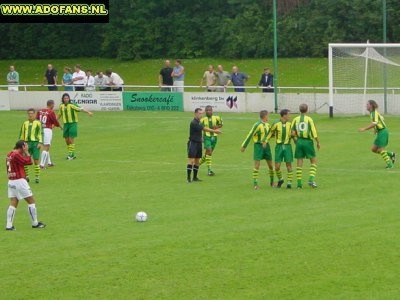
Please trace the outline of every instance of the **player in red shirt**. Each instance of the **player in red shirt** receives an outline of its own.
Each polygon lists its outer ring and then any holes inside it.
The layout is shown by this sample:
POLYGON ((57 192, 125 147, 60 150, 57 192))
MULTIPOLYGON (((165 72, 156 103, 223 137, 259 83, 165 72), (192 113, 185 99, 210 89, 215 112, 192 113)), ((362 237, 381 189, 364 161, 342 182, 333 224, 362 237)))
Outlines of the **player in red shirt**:
POLYGON ((44 228, 47 226, 37 220, 37 211, 35 201, 30 186, 26 180, 26 176, 24 166, 28 165, 32 165, 32 160, 28 150, 28 145, 24 140, 19 140, 16 144, 13 151, 7 154, 6 164, 8 179, 8 196, 10 200, 10 205, 7 211, 7 221, 6 230, 10 231, 15 230, 13 223, 14 217, 20 200, 25 199, 28 204, 28 209, 32 224, 32 228, 44 228))
POLYGON ((52 139, 52 133, 53 135, 52 129, 55 127, 61 127, 58 121, 53 109, 55 104, 54 100, 47 100, 47 108, 42 109, 37 112, 36 118, 42 123, 43 133, 43 146, 40 161, 40 166, 42 169, 48 166, 54 166, 51 160, 49 151, 52 139))

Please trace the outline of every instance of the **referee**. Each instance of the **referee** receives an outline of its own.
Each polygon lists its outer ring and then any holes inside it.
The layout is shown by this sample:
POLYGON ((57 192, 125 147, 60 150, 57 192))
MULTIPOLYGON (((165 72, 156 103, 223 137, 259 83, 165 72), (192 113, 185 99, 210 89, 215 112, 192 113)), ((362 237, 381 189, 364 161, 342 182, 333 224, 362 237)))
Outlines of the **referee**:
POLYGON ((200 122, 201 117, 202 119, 203 111, 201 108, 196 108, 194 112, 194 119, 190 122, 189 136, 189 140, 187 144, 188 157, 187 172, 187 182, 189 183, 193 181, 201 181, 197 176, 198 173, 200 160, 202 156, 202 135, 203 131, 205 131, 220 134, 218 133, 222 133, 220 129, 205 128, 200 122), (193 179, 190 177, 193 170, 193 179))

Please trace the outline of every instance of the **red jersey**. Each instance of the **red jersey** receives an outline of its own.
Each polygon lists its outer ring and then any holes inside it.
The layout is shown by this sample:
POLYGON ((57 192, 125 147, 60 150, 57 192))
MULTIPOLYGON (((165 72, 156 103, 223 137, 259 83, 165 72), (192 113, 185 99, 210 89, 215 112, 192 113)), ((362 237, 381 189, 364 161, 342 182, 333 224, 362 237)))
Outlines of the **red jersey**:
POLYGON ((7 156, 6 160, 6 164, 8 179, 10 180, 14 180, 24 178, 26 178, 26 176, 24 168, 25 165, 32 165, 32 160, 30 156, 24 156, 17 151, 11 151, 7 156))
POLYGON ((47 128, 51 129, 54 127, 60 127, 60 125, 55 114, 53 110, 46 108, 45 108, 38 111, 37 110, 37 114, 36 119, 40 121, 42 124, 42 128, 47 128))

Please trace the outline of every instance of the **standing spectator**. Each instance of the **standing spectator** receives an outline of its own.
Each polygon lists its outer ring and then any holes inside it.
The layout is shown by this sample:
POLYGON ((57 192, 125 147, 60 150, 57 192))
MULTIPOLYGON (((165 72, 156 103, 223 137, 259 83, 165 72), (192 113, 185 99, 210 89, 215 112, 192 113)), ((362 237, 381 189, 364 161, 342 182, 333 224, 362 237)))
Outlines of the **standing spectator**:
POLYGON ((260 115, 260 120, 254 124, 241 146, 241 152, 245 152, 244 151, 252 139, 254 143, 253 157, 254 163, 254 167, 252 175, 253 177, 253 185, 255 190, 259 189, 258 181, 260 165, 262 160, 266 160, 267 165, 269 170, 270 182, 271 187, 273 187, 274 181, 274 171, 272 161, 272 156, 270 146, 266 141, 266 139, 271 128, 268 122, 268 111, 262 110, 259 115, 260 115))
POLYGON ((37 211, 35 201, 30 187, 26 179, 25 167, 32 164, 32 160, 28 148, 28 144, 22 140, 18 140, 13 151, 9 152, 6 159, 6 164, 8 179, 8 196, 10 200, 10 204, 7 213, 6 231, 11 231, 15 230, 13 223, 15 215, 19 203, 23 198, 28 204, 28 212, 31 219, 32 228, 42 229, 46 227, 46 225, 38 221, 37 216, 37 211))
POLYGON ((19 74, 16 70, 15 72, 15 68, 12 64, 9 68, 9 72, 7 75, 8 90, 11 91, 17 91, 20 89, 18 88, 19 82, 19 74))
POLYGON ((303 161, 305 158, 310 160, 310 167, 308 185, 313 188, 317 188, 317 185, 315 181, 315 177, 317 172, 317 159, 315 150, 314 145, 314 139, 318 150, 320 149, 320 142, 318 137, 316 128, 314 122, 312 118, 306 115, 308 111, 308 107, 307 104, 300 104, 299 108, 300 116, 295 117, 292 123, 292 136, 296 145, 294 157, 297 159, 296 175, 297 181, 297 188, 300 189, 302 188, 302 177, 303 161))
POLYGON ((92 72, 91 70, 87 70, 86 72, 85 85, 85 90, 88 91, 95 91, 95 80, 93 76, 92 77, 92 72))
POLYGON ((226 90, 226 86, 230 84, 231 82, 231 76, 229 73, 229 72, 223 70, 223 66, 222 65, 218 65, 217 70, 216 74, 215 72, 217 82, 217 86, 218 86, 216 90, 218 92, 225 92, 226 90))
POLYGON ((49 151, 51 144, 53 134, 52 129, 55 127, 61 127, 54 112, 54 107, 55 103, 54 100, 47 100, 47 107, 38 111, 36 117, 40 121, 42 125, 43 133, 43 144, 41 156, 40 161, 40 168, 42 169, 48 166, 52 167, 54 165, 51 160, 49 151))
POLYGON ((161 91, 165 91, 169 92, 172 90, 173 82, 172 74, 173 70, 170 65, 170 61, 166 59, 164 68, 161 69, 159 75, 159 86, 161 87, 161 91))
MULTIPOLYGON (((42 133, 42 127, 41 122, 36 119, 36 114, 35 109, 31 108, 27 110, 28 120, 23 123, 21 127, 20 134, 20 140, 24 140, 28 145, 28 149, 30 154, 31 154, 34 161, 34 166, 35 182, 39 184, 40 168, 39 164, 40 154, 40 149, 43 142, 42 133)), ((27 181, 29 181, 29 171, 26 165, 25 170, 27 181)))
POLYGON ((64 91, 73 91, 74 87, 72 86, 73 84, 72 77, 73 79, 71 68, 67 67, 64 67, 64 72, 62 80, 62 83, 64 87, 64 91))
POLYGON ((177 59, 175 63, 175 66, 171 75, 173 78, 173 84, 175 87, 175 89, 173 89, 177 92, 184 92, 184 78, 185 70, 181 63, 181 60, 177 59))
POLYGON ((203 86, 204 82, 206 82, 208 92, 214 92, 216 89, 216 76, 213 65, 209 65, 208 68, 208 70, 204 72, 200 85, 201 89, 203 86))
POLYGON ((249 77, 247 74, 240 72, 237 66, 233 66, 232 70, 231 79, 232 82, 234 86, 238 86, 240 88, 234 88, 235 92, 245 92, 245 88, 243 88, 243 87, 248 79, 249 77))
POLYGON ((44 75, 44 79, 47 80, 48 88, 49 91, 53 91, 58 90, 57 85, 57 70, 53 68, 52 64, 48 64, 47 69, 44 75))
POLYGON ((262 92, 272 92, 274 91, 273 86, 273 76, 269 68, 265 68, 264 71, 264 72, 261 76, 259 83, 259 86, 265 87, 267 88, 263 88, 262 92))
POLYGON ((58 114, 59 118, 62 118, 63 124, 64 124, 63 129, 63 136, 65 140, 68 150, 68 154, 66 158, 67 160, 71 160, 76 159, 75 152, 75 145, 74 140, 78 135, 78 117, 77 113, 81 111, 86 112, 89 116, 93 116, 91 112, 72 103, 70 97, 68 93, 64 93, 62 96, 62 102, 60 106, 58 114))
POLYGON ((113 72, 112 71, 111 69, 107 69, 106 72, 105 72, 109 79, 109 83, 108 83, 111 88, 112 91, 122 91, 124 82, 123 80, 117 73, 113 72))
POLYGON ((111 87, 109 87, 109 80, 108 76, 104 75, 103 72, 99 71, 94 78, 94 81, 95 87, 98 87, 100 91, 111 91, 111 87))
POLYGON ((85 73, 85 72, 81 70, 81 66, 78 64, 76 64, 74 68, 75 71, 72 76, 73 86, 74 84, 75 91, 84 91, 86 74, 85 73))

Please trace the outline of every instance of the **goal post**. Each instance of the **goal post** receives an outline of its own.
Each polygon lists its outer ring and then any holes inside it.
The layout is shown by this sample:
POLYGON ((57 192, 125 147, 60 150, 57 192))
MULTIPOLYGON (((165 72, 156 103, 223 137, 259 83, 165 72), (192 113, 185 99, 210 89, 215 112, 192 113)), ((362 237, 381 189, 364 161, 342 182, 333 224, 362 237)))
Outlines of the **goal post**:
POLYGON ((388 104, 390 104, 391 112, 396 113, 400 113, 400 109, 399 86, 398 82, 400 77, 400 44, 362 43, 330 43, 328 51, 329 77, 329 116, 333 117, 334 112, 341 113, 365 114, 365 103, 368 97, 373 98, 382 106, 385 113, 388 113, 388 104))

